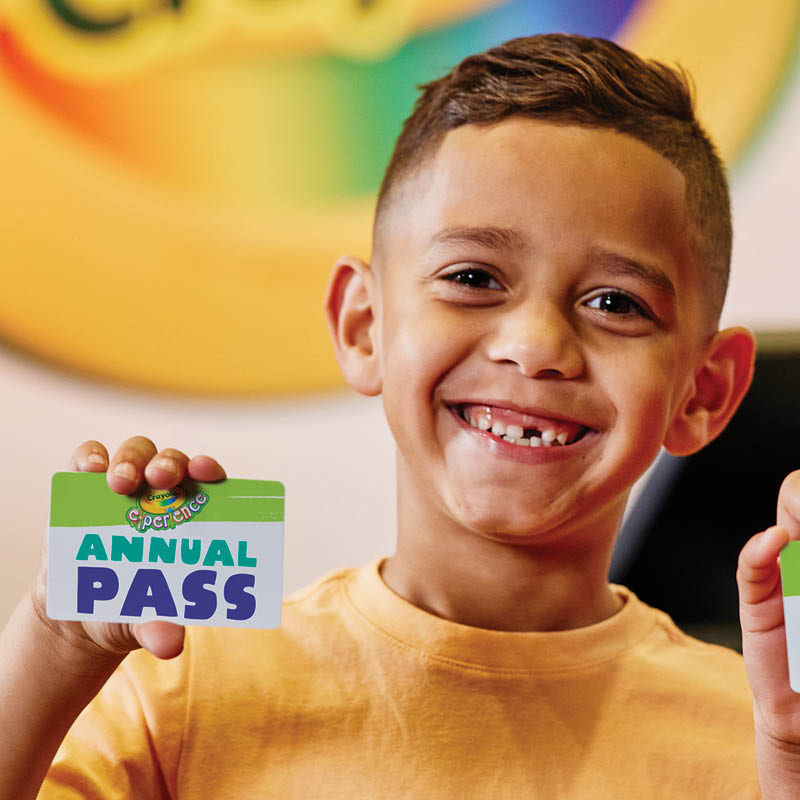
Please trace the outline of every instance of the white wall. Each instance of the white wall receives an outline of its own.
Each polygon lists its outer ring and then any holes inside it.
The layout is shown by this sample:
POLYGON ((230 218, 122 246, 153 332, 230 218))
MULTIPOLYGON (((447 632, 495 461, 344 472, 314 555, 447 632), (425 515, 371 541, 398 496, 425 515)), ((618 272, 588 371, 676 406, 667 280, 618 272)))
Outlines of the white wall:
POLYGON ((734 231, 734 247, 730 286, 723 315, 723 324, 745 324, 755 329, 772 330, 800 328, 800 248, 797 243, 800 230, 800 69, 796 67, 792 84, 784 101, 749 155, 732 174, 734 231))

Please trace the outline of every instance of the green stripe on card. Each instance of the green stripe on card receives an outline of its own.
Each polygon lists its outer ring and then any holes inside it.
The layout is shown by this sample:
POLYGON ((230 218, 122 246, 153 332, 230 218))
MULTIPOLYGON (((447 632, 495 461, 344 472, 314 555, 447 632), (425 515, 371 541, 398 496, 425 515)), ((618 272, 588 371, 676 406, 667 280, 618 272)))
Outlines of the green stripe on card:
MULTIPOLYGON (((136 495, 118 495, 107 487, 105 473, 84 473, 60 472, 53 475, 51 500, 50 525, 54 527, 83 527, 127 524, 125 515, 129 508, 137 504, 136 495)), ((247 521, 284 521, 284 486, 281 482, 230 478, 216 483, 205 483, 188 480, 181 483, 190 498, 199 491, 208 495, 209 499, 194 519, 212 522, 247 521)))
POLYGON ((800 541, 790 541, 781 551, 780 556, 780 560, 782 591, 784 597, 795 596, 800 596, 800 541))

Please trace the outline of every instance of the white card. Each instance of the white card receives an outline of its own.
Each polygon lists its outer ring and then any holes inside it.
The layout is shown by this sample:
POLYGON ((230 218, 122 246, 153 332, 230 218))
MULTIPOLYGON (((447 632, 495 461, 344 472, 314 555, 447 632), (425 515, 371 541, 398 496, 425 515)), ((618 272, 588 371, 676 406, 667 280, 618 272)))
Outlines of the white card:
POLYGON ((183 624, 264 628, 274 628, 280 624, 282 590, 284 487, 280 482, 232 479, 209 484, 186 480, 172 490, 154 490, 146 486, 134 496, 117 495, 107 487, 105 474, 64 472, 53 475, 49 535, 47 613, 52 619, 139 622, 160 619, 183 624))

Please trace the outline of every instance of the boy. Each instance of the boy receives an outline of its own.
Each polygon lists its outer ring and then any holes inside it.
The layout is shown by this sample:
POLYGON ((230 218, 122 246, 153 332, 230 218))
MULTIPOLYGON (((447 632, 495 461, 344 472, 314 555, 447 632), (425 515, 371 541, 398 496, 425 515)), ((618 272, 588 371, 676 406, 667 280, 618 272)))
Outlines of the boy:
MULTIPOLYGON (((44 616, 44 575, 14 614, 1 641, 1 796, 34 797, 57 747, 80 710, 101 690, 72 728, 44 783, 43 798, 80 797, 477 797, 759 797, 753 747, 753 708, 761 793, 770 798, 798 796, 800 778, 800 703, 788 687, 776 556, 790 535, 800 538, 796 474, 782 487, 777 526, 755 538, 743 549, 739 574, 745 655, 753 696, 737 654, 687 638, 664 616, 606 580, 610 552, 630 487, 663 446, 676 455, 695 452, 725 428, 751 381, 754 343, 743 327, 717 331, 730 253, 729 202, 722 166, 695 120, 684 79, 662 65, 647 64, 607 41, 554 35, 518 39, 461 63, 450 75, 428 84, 400 138, 379 195, 371 266, 352 256, 337 261, 326 306, 337 357, 348 382, 363 394, 380 394, 397 445, 398 541, 396 554, 359 569, 338 570, 288 600, 276 631, 189 629, 158 622, 139 626, 59 623, 44 616)), ((187 473, 199 481, 223 478, 219 464, 134 437, 111 458, 99 442, 86 442, 73 455, 73 469, 107 472, 112 490, 131 493, 144 478, 155 488, 172 487, 187 473)))

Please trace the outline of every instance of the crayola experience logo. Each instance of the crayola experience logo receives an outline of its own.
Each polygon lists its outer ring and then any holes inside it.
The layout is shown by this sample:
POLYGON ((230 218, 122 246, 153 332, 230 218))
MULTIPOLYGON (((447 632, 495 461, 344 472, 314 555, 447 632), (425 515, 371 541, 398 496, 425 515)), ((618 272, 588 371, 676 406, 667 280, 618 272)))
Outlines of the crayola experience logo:
POLYGON ((145 486, 140 492, 137 498, 137 505, 130 507, 126 513, 126 520, 130 526, 141 532, 151 529, 158 530, 174 529, 179 525, 190 520, 204 508, 209 499, 208 495, 203 492, 198 492, 188 498, 185 489, 179 486, 162 490, 145 486))

